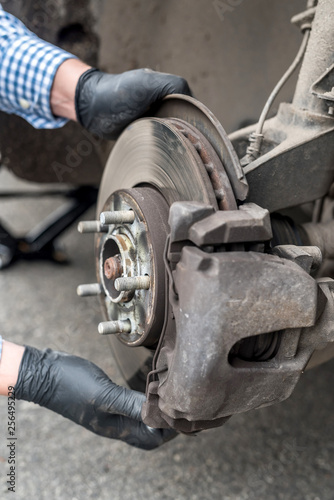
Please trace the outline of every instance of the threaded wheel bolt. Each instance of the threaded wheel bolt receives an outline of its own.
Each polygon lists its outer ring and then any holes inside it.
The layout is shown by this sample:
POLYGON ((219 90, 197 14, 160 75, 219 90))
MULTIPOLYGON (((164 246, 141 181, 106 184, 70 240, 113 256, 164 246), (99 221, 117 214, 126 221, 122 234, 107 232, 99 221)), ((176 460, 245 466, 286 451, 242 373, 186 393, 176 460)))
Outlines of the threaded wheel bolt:
POLYGON ((98 325, 98 332, 102 335, 114 334, 123 333, 131 333, 131 322, 128 320, 119 320, 117 321, 113 321, 103 322, 98 325))
POLYGON ((93 283, 95 284, 83 284, 78 286, 77 289, 77 295, 81 297, 92 296, 96 296, 101 294, 103 290, 102 286, 98 283, 93 283))
POLYGON ((115 281, 114 285, 116 290, 120 292, 125 291, 134 291, 140 289, 144 289, 146 290, 150 288, 150 277, 148 276, 138 276, 136 277, 127 277, 117 278, 115 281))
POLYGON ((115 224, 133 223, 135 219, 135 215, 134 211, 130 210, 128 210, 124 211, 102 212, 100 215, 100 221, 102 225, 115 224))

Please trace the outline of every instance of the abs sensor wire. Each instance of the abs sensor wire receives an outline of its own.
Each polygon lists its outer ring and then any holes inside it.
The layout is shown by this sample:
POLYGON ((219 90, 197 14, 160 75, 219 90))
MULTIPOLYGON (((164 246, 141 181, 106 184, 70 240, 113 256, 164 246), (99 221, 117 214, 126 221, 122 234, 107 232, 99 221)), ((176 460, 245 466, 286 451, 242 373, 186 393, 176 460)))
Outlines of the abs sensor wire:
POLYGON ((303 60, 310 34, 311 26, 307 26, 304 31, 303 39, 299 50, 296 57, 291 65, 276 85, 270 95, 263 109, 258 122, 255 132, 251 133, 249 139, 249 145, 247 149, 245 157, 241 161, 241 165, 245 166, 260 156, 261 149, 263 138, 263 127, 269 111, 275 99, 282 88, 303 60))

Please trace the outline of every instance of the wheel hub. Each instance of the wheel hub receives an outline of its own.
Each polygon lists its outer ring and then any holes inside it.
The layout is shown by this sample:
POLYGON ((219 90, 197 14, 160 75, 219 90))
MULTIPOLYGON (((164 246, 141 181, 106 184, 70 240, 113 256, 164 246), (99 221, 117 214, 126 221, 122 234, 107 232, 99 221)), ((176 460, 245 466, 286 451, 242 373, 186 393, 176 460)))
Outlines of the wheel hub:
POLYGON ((117 333, 120 341, 130 346, 147 345, 154 345, 158 340, 164 317, 164 275, 163 252, 167 234, 168 204, 157 190, 147 187, 119 190, 112 194, 105 203, 101 217, 111 220, 118 217, 119 222, 107 224, 107 232, 100 238, 97 266, 98 278, 104 290, 103 305, 107 317, 110 323, 101 323, 100 328, 100 333, 117 333))

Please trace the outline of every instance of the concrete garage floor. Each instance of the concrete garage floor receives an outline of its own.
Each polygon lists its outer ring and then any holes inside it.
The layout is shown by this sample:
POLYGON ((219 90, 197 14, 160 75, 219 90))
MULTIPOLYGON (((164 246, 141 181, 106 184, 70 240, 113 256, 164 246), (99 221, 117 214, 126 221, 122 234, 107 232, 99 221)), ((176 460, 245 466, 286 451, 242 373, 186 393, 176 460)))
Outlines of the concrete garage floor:
MULTIPOLYGON (((222 428, 201 433, 196 437, 189 438, 182 436, 154 452, 144 452, 129 447, 119 442, 98 437, 55 414, 30 403, 17 402, 17 426, 18 430, 17 453, 18 473, 15 496, 7 492, 6 477, 8 470, 6 444, 7 399, 0 399, 0 499, 13 498, 17 500, 84 500, 89 499, 120 500, 196 500, 214 499, 236 500, 257 499, 332 500, 334 488, 333 464, 334 460, 334 361, 305 374, 292 397, 280 405, 234 417, 222 428)), ((76 285, 94 280, 93 264, 93 242, 91 236, 80 236, 73 227, 62 240, 73 260, 71 265, 63 267, 43 262, 19 262, 13 268, 0 272, 0 312, 1 334, 8 339, 42 348, 47 347, 64 350, 86 357, 98 364, 117 382, 123 382, 109 350, 107 339, 99 336, 96 327, 100 317, 97 299, 78 299, 75 292, 76 285)), ((19 229, 30 227, 55 205, 54 201, 0 202, 0 216, 19 229)), ((4 171, 0 176, 0 186, 22 186, 4 171)))

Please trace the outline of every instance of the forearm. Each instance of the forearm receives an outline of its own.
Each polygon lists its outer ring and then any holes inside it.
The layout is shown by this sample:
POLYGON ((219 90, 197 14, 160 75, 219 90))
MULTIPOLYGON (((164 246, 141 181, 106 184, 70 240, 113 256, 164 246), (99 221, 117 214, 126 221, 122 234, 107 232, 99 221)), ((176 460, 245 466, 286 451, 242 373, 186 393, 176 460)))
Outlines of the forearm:
POLYGON ((60 65, 56 73, 52 86, 50 99, 51 109, 54 115, 76 121, 77 119, 75 109, 75 103, 74 103, 76 87, 79 79, 82 74, 91 67, 79 60, 75 59, 68 59, 60 65))
POLYGON ((36 128, 56 128, 64 125, 68 119, 61 116, 55 116, 52 111, 50 100, 51 90, 57 72, 64 61, 74 60, 75 56, 63 50, 40 39, 30 31, 16 18, 3 10, 0 3, 0 68, 1 72, 0 85, 0 110, 10 114, 13 113, 19 115, 36 128))
POLYGON ((19 369, 22 358, 24 351, 24 347, 7 341, 3 341, 2 354, 0 364, 0 395, 8 395, 8 387, 14 387, 17 381, 18 377, 19 369))

